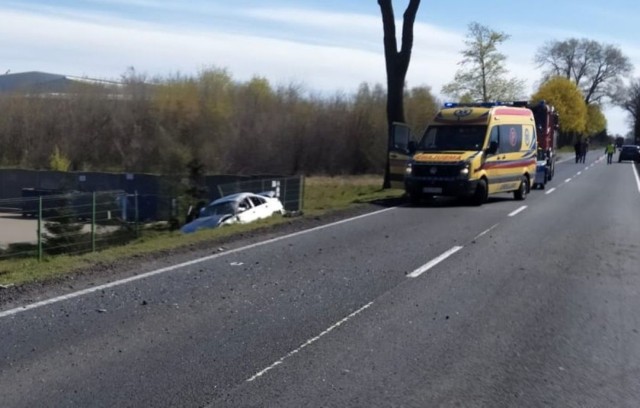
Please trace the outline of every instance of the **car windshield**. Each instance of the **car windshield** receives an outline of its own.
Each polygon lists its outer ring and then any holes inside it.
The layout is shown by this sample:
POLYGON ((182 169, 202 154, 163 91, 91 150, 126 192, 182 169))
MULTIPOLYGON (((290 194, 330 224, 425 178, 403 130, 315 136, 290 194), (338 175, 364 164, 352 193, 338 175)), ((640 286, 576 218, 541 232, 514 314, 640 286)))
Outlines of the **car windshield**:
POLYGON ((471 125, 448 125, 446 126, 430 126, 426 131, 418 146, 418 150, 426 151, 445 150, 480 151, 483 147, 487 126, 471 125))
POLYGON ((212 204, 208 206, 203 208, 200 215, 201 217, 219 215, 230 214, 234 214, 235 210, 232 202, 228 201, 227 202, 223 202, 215 204, 212 204))

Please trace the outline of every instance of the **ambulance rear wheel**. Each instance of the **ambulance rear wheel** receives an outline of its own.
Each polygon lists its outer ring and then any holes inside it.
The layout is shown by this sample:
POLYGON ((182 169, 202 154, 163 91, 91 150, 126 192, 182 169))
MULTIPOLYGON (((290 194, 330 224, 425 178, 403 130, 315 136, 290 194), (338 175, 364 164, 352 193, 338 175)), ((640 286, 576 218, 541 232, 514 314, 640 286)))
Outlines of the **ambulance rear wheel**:
POLYGON ((514 198, 517 200, 525 200, 528 192, 529 190, 528 180, 524 175, 521 179, 521 181, 520 185, 518 189, 514 191, 514 198))

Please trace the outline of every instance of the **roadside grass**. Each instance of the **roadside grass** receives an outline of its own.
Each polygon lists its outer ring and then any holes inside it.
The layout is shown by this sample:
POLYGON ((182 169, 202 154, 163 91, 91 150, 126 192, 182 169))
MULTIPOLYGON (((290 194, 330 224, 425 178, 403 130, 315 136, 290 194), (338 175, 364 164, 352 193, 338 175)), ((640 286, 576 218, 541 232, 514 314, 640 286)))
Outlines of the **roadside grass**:
MULTIPOLYGON (((197 233, 185 235, 177 231, 145 229, 141 237, 123 246, 116 246, 99 252, 79 255, 46 256, 41 263, 35 258, 12 259, 0 261, 0 286, 17 285, 32 282, 43 282, 72 274, 77 271, 92 265, 109 264, 115 261, 167 250, 179 248, 227 237, 261 228, 289 222, 290 218, 275 216, 270 218, 249 224, 227 226, 222 228, 198 231, 197 233)), ((382 176, 342 176, 340 177, 307 177, 305 183, 302 217, 316 216, 357 205, 383 199, 399 198, 404 191, 395 189, 382 190, 382 176)))

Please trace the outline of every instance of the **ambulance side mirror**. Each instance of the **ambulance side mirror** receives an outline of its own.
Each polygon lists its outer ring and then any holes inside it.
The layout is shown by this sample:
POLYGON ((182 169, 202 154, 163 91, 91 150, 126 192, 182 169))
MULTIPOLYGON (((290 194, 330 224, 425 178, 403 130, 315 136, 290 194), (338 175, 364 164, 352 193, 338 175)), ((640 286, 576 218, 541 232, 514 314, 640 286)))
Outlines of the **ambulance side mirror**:
POLYGON ((417 149, 417 145, 415 141, 414 140, 410 140, 408 143, 407 149, 408 153, 412 155, 415 153, 417 149))
POLYGON ((496 154, 498 149, 498 143, 495 141, 491 141, 488 148, 486 150, 487 154, 492 155, 496 154))

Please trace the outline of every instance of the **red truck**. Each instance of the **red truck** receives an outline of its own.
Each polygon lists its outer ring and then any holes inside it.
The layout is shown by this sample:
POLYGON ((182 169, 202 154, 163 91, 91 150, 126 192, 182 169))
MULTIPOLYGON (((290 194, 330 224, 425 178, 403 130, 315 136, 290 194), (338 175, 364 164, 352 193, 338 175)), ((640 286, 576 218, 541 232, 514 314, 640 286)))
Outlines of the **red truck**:
POLYGON ((538 186, 543 189, 547 181, 553 178, 555 171, 557 142, 559 130, 559 117, 555 108, 544 101, 534 103, 530 102, 517 102, 513 105, 525 106, 533 112, 536 128, 538 151, 538 163, 536 177, 533 186, 538 186))

